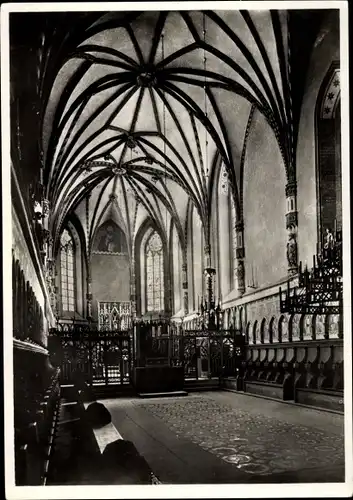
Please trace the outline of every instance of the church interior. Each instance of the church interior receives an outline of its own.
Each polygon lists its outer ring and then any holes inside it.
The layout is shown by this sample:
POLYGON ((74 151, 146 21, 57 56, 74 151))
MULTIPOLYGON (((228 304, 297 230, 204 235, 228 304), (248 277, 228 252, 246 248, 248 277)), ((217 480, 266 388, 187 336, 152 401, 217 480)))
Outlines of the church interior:
POLYGON ((230 10, 215 10, 10 13, 11 222, 13 267, 3 271, 12 281, 15 485, 266 483, 345 482, 344 430, 340 37, 339 10, 230 10))

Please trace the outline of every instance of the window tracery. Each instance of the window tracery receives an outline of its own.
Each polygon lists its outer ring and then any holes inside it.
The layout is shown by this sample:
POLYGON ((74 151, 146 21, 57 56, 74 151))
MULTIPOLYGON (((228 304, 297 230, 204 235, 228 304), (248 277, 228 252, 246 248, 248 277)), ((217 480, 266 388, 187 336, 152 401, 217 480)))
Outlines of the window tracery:
POLYGON ((73 312, 75 311, 75 285, 74 260, 75 252, 73 240, 69 232, 65 229, 61 235, 60 244, 60 265, 61 287, 61 294, 62 310, 73 312))
POLYGON ((146 272, 147 294, 147 311, 162 311, 164 308, 164 265, 163 246, 162 241, 158 233, 154 231, 148 240, 146 246, 145 254, 146 260, 146 272))
POLYGON ((230 229, 231 239, 231 246, 232 264, 232 268, 233 286, 236 287, 237 279, 237 264, 236 266, 237 260, 236 255, 237 245, 236 214, 235 203, 232 195, 230 195, 231 213, 230 221, 231 225, 230 229))

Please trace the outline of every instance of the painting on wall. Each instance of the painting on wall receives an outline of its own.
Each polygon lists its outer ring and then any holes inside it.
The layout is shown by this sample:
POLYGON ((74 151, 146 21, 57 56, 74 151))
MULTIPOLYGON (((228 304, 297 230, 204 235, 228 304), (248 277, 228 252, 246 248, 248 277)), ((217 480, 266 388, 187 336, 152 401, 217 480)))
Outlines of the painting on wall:
POLYGON ((125 235, 123 231, 112 221, 106 221, 98 230, 95 239, 93 249, 94 253, 108 253, 127 254, 127 244, 125 235))

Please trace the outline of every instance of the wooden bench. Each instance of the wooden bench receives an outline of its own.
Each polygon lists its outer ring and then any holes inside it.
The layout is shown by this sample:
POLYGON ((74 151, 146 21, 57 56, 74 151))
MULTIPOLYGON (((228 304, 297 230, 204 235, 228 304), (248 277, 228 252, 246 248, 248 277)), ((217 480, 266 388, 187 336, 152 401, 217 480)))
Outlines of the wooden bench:
MULTIPOLYGON (((101 453, 103 453, 107 445, 117 440, 123 440, 123 438, 116 428, 112 422, 102 427, 92 429, 96 442, 101 453)), ((88 402, 84 404, 85 411, 91 403, 88 402)))
MULTIPOLYGON (((91 428, 98 448, 103 459, 104 458, 103 454, 107 447, 109 445, 119 440, 124 441, 124 439, 118 431, 115 426, 112 422, 99 428, 91 428)), ((161 482, 155 475, 151 470, 150 472, 150 484, 161 484, 161 482)), ((86 411, 91 402, 84 402, 83 405, 86 411)), ((143 457, 140 458, 144 461, 143 457)), ((146 462, 147 467, 149 467, 147 464, 146 462)))

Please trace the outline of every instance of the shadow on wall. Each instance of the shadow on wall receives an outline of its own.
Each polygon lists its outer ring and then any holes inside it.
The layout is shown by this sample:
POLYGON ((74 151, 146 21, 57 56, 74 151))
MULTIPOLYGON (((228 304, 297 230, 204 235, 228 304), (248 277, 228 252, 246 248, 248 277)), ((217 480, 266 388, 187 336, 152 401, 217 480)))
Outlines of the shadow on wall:
POLYGON ((245 264, 245 276, 255 275, 258 287, 265 286, 277 281, 287 274, 286 246, 287 238, 285 223, 286 204, 285 187, 287 182, 285 168, 276 138, 272 130, 260 112, 255 110, 248 138, 246 154, 244 162, 243 182, 244 218, 244 245, 246 249, 247 257, 245 264))

